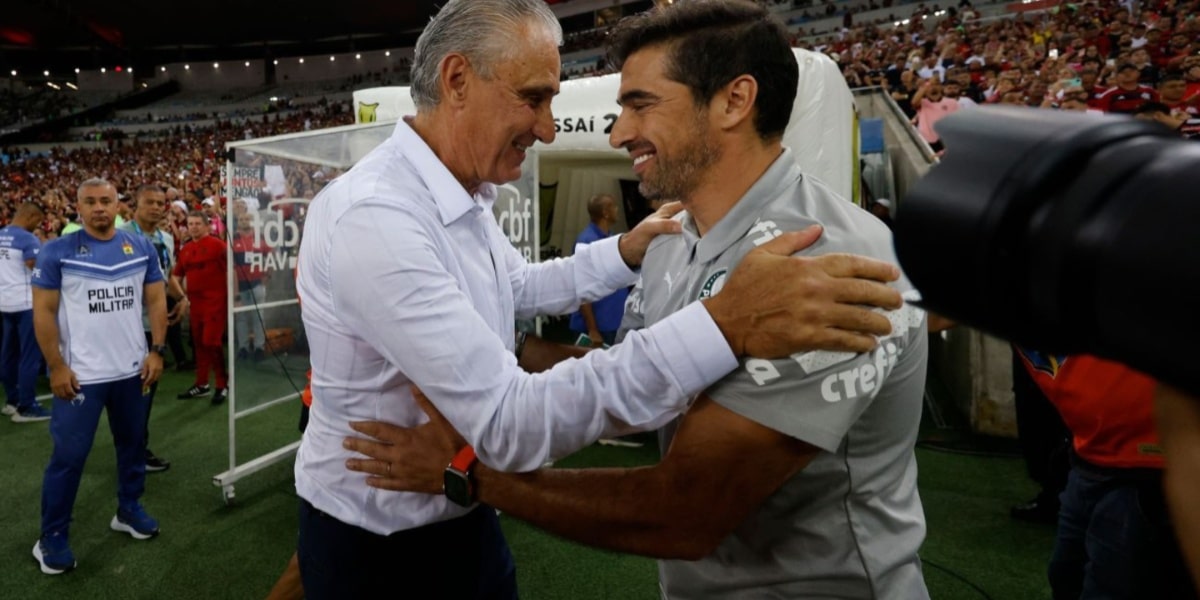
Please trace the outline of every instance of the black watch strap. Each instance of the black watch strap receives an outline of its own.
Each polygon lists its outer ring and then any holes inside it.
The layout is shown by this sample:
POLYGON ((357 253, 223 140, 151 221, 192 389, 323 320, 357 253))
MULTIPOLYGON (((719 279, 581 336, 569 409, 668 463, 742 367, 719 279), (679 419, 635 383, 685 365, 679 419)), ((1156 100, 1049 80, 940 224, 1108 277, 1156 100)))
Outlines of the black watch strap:
POLYGON ((157 345, 152 345, 150 348, 150 352, 153 352, 157 354, 161 357, 165 358, 168 348, 166 345, 161 344, 157 345))

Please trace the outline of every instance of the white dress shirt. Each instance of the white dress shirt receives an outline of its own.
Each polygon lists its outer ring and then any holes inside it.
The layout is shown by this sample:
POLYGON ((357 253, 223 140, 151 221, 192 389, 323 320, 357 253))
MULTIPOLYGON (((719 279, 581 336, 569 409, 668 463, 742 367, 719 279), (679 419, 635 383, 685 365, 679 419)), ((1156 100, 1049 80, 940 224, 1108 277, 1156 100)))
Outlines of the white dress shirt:
POLYGON ((380 490, 366 486, 366 475, 348 470, 344 462, 353 455, 341 446, 353 420, 381 420, 410 427, 428 420, 411 398, 410 384, 416 384, 476 450, 482 462, 505 471, 529 471, 605 436, 657 428, 684 410, 692 397, 737 367, 738 362, 706 310, 697 302, 612 349, 565 361, 545 373, 527 374, 513 356, 514 320, 540 314, 566 314, 637 280, 619 256, 617 236, 587 246, 570 258, 529 265, 508 242, 491 212, 497 189, 486 183, 473 198, 406 122, 400 120, 393 135, 347 173, 330 183, 313 201, 306 220, 298 270, 298 291, 311 350, 313 407, 295 465, 297 492, 316 508, 344 522, 383 535, 459 516, 469 511, 439 496, 380 490))

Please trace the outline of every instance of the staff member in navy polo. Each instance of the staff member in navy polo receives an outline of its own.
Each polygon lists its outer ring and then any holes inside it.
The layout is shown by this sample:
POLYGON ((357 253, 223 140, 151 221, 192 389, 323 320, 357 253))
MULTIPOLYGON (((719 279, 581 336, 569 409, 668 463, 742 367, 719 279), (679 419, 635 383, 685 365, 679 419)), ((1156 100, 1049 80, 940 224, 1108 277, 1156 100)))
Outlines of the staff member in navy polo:
POLYGON ((42 223, 44 210, 35 203, 25 203, 18 208, 11 224, 0 230, 0 313, 3 317, 3 343, 0 352, 0 375, 3 379, 7 401, 2 414, 10 415, 13 422, 22 423, 49 420, 49 414, 36 400, 35 388, 42 358, 33 332, 31 272, 42 243, 31 233, 42 223))
MULTIPOLYGON (((613 344, 622 320, 625 302, 629 292, 628 288, 621 288, 610 295, 590 303, 582 303, 578 312, 572 314, 569 324, 572 331, 587 335, 592 346, 597 347, 613 344)), ((618 215, 616 200, 609 194, 599 194, 590 198, 587 206, 590 222, 576 239, 576 251, 583 246, 610 237, 618 215)))
POLYGON ((41 535, 32 552, 45 574, 57 574, 75 568, 76 562, 68 541, 68 528, 84 464, 91 448, 101 412, 106 408, 117 454, 118 480, 117 509, 109 527, 138 539, 148 539, 158 534, 158 524, 140 504, 145 482, 146 413, 149 403, 143 391, 156 382, 162 370, 167 313, 163 277, 155 248, 141 235, 115 229, 114 223, 118 208, 116 189, 102 178, 83 181, 78 190, 78 209, 84 228, 48 243, 40 254, 32 277, 35 333, 49 368, 51 389, 55 397, 50 426, 53 449, 43 480, 41 535), (148 311, 153 341, 148 350, 142 326, 143 306, 148 311))

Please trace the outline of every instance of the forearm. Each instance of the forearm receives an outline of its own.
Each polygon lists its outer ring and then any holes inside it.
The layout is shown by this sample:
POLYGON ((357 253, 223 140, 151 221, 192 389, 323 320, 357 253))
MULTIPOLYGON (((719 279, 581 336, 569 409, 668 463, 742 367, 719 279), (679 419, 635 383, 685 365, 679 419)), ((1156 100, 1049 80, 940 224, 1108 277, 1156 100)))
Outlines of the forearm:
MULTIPOLYGON (((594 312, 591 303, 585 303, 580 305, 580 312, 586 328, 588 332, 599 331, 594 312)), ((599 342, 603 340, 591 340, 594 342, 599 342)))
POLYGON ((521 474, 502 473, 479 464, 475 472, 477 489, 480 501, 562 537, 594 547, 658 558, 694 560, 706 555, 716 544, 704 526, 703 503, 691 498, 681 486, 684 482, 675 482, 659 468, 565 470, 547 469, 521 474))
POLYGON ((548 370, 561 361, 571 358, 580 358, 589 352, 590 348, 554 343, 535 336, 528 336, 525 345, 519 357, 518 363, 525 372, 535 373, 548 370))
POLYGON ((35 309, 35 337, 48 368, 52 369, 62 366, 65 362, 59 347, 59 328, 57 324, 57 317, 56 313, 35 309))
POLYGON ((1166 459, 1164 489, 1181 548, 1194 580, 1200 582, 1200 517, 1193 508, 1196 497, 1200 496, 1200 399, 1160 385, 1156 399, 1159 431, 1166 459))
POLYGON ((168 279, 168 286, 167 290, 169 297, 175 300, 181 300, 185 298, 185 293, 178 277, 171 275, 168 279))
POLYGON ((160 301, 148 307, 148 315, 151 332, 151 343, 154 345, 162 345, 165 341, 167 327, 168 313, 166 306, 165 301, 160 301))

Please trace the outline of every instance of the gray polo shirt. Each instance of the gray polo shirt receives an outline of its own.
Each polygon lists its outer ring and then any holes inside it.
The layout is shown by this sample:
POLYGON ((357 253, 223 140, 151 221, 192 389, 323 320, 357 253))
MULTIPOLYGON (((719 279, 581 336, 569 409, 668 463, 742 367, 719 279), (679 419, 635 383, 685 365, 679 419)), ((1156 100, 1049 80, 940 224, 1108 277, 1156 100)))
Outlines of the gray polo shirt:
MULTIPOLYGON (((713 401, 745 417, 810 444, 822 450, 808 466, 777 490, 708 557, 695 562, 667 560, 658 563, 663 597, 678 600, 706 598, 878 598, 910 600, 928 598, 917 553, 925 534, 925 521, 917 489, 917 471, 913 450, 921 414, 927 355, 924 312, 913 305, 888 313, 894 329, 871 354, 810 352, 775 361, 751 359, 705 392, 713 401)), ((641 280, 627 300, 623 331, 652 324, 693 301, 718 293, 732 270, 746 253, 782 233, 817 223, 825 226, 822 239, 800 254, 855 253, 897 264, 890 232, 881 222, 802 173, 787 150, 718 224, 701 239, 689 214, 682 213, 683 235, 657 237, 646 255, 641 280)), ((660 432, 662 448, 668 448, 675 424, 660 432)), ((905 279, 896 285, 903 292, 911 292, 911 284, 905 279)))

